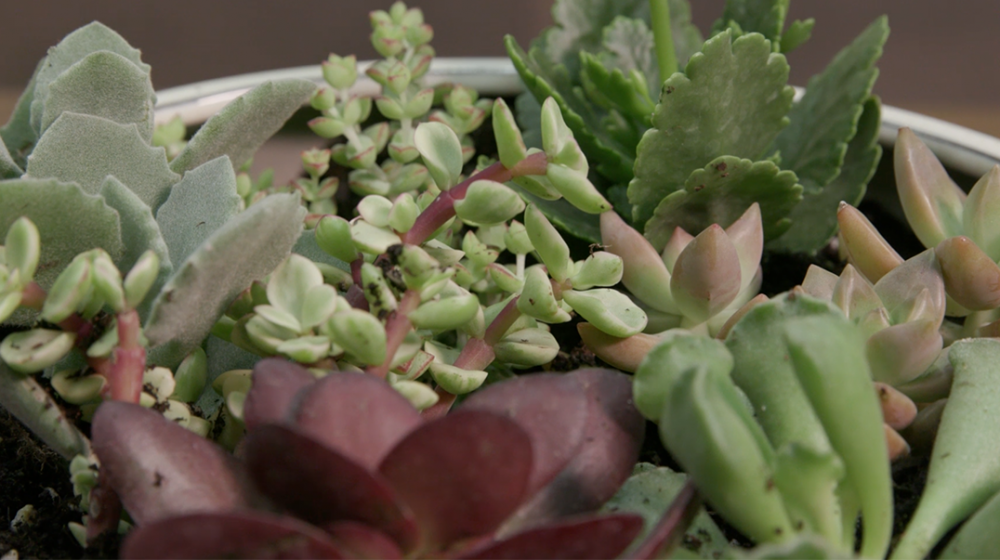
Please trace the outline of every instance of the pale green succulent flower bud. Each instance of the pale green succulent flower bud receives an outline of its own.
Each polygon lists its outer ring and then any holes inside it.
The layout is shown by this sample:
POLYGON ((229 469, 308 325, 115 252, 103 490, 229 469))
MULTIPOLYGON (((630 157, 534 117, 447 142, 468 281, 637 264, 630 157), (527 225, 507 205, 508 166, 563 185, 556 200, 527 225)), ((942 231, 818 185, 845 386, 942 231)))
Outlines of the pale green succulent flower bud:
POLYGON ((16 269, 19 273, 19 283, 23 286, 28 284, 32 279, 37 268, 40 256, 40 237, 36 226, 27 217, 20 217, 8 229, 2 249, 0 266, 5 266, 8 271, 16 269))
POLYGON ((126 301, 121 274, 107 253, 101 249, 92 252, 92 281, 95 292, 116 312, 120 312, 126 309, 126 301))
POLYGON ((416 92, 406 103, 403 109, 405 118, 416 119, 422 117, 430 110, 434 99, 434 90, 431 88, 426 88, 416 92))
POLYGON ((464 198, 455 202, 454 207, 457 216, 466 223, 477 225, 491 225, 505 222, 524 211, 525 203, 518 194, 508 187, 498 182, 487 180, 478 180, 471 183, 464 198))
POLYGON ((598 214, 611 210, 611 205, 597 190, 587 177, 585 171, 576 171, 566 166, 550 162, 547 167, 546 177, 553 187, 568 201, 577 208, 587 213, 598 214))
POLYGON ((570 321, 570 315, 561 308, 554 295, 551 281, 543 269, 538 266, 532 266, 525 271, 525 281, 517 305, 519 310, 526 315, 548 323, 558 323, 570 321))
POLYGON ((398 55, 406 48, 404 41, 405 32, 403 28, 397 25, 382 25, 375 29, 371 35, 371 41, 373 46, 380 55, 389 59, 398 55))
POLYGON ((78 405, 96 401, 100 399, 101 392, 107 384, 107 378, 99 374, 80 376, 76 370, 63 370, 54 374, 50 381, 52 386, 62 399, 71 404, 78 405))
POLYGON ((404 379, 393 382, 392 387, 405 397, 410 403, 415 408, 419 411, 425 410, 438 402, 439 397, 434 390, 424 383, 404 379))
POLYGON ((388 228, 375 226, 361 219, 355 219, 350 225, 351 237, 355 246, 358 250, 371 255, 379 255, 386 252, 389 246, 401 243, 399 236, 388 228))
POLYGON ((504 167, 511 169, 519 162, 527 157, 527 150, 523 140, 522 135, 512 112, 502 99, 498 99, 494 104, 492 110, 492 120, 499 158, 504 167))
POLYGON ((385 197, 377 195, 370 195, 365 197, 358 203, 357 208, 360 215, 365 221, 378 228, 386 228, 389 224, 389 214, 392 209, 393 203, 385 197))
MULTIPOLYGON (((392 59, 388 60, 381 60, 372 65, 366 72, 368 76, 381 85, 397 95, 403 93, 411 83, 412 76, 408 67, 399 60, 392 59)), ((393 40, 385 38, 388 42, 393 40)))
POLYGON ((381 114, 387 118, 393 120, 401 120, 407 116, 401 104, 397 99, 387 96, 381 96, 374 99, 381 114))
POLYGON ((408 163, 418 158, 420 153, 414 142, 414 133, 412 129, 400 129, 393 134, 392 139, 389 144, 389 154, 392 160, 402 163, 408 163))
POLYGON ((738 253, 723 229, 717 224, 713 224, 696 237, 684 250, 678 258, 670 282, 670 291, 678 308, 688 317, 697 322, 703 322, 714 316, 733 302, 739 293, 741 284, 740 263, 738 253))
POLYGON ((477 296, 466 292, 466 294, 442 298, 425 302, 407 315, 414 328, 438 331, 455 329, 474 319, 479 308, 479 301, 477 296))
POLYGON ((334 138, 343 134, 348 125, 343 120, 338 117, 322 116, 309 120, 308 125, 312 132, 324 138, 334 138))
POLYGON ((535 367, 551 362, 557 355, 560 347, 554 336, 548 331, 538 328, 527 328, 510 333, 493 346, 497 361, 523 367, 535 367))
POLYGON ((347 263, 354 261, 358 255, 358 251, 352 239, 351 226, 346 220, 337 216, 327 215, 320 220, 315 228, 317 244, 327 253, 347 263))
POLYGON ((378 153, 373 139, 364 135, 358 135, 356 142, 350 142, 347 144, 339 144, 331 148, 331 157, 336 161, 342 165, 358 169, 370 168, 374 164, 378 153))
POLYGON ((524 255, 533 251, 534 249, 527 231, 524 225, 520 221, 512 220, 504 236, 504 243, 508 251, 517 255, 524 255))
POLYGON ((541 113, 541 128, 543 149, 547 156, 550 164, 560 164, 586 175, 589 167, 585 156, 576 141, 572 132, 563 119, 561 111, 553 98, 549 97, 543 103, 541 113))
POLYGON ((377 365, 385 362, 387 351, 387 346, 385 329, 381 322, 371 314, 360 310, 352 309, 332 315, 328 324, 337 344, 345 349, 355 359, 364 365, 377 365))
POLYGON ((626 288, 640 300, 655 310, 675 314, 681 314, 671 295, 670 290, 671 275, 661 257, 647 240, 614 212, 605 212, 600 216, 602 239, 605 250, 621 257, 624 267, 622 281, 626 288))
POLYGON ((325 111, 336 106, 337 98, 336 90, 330 88, 320 87, 314 92, 310 98, 310 105, 315 109, 321 111, 325 111))
POLYGON ((438 188, 446 190, 458 183, 463 163, 463 159, 461 143, 453 130, 446 125, 435 122, 428 122, 419 124, 414 134, 414 143, 422 158, 423 162, 438 188))
POLYGON ((591 254, 577 269, 576 273, 569 279, 574 290, 585 290, 595 287, 608 287, 613 286, 620 282, 624 271, 624 265, 621 257, 609 252, 601 251, 591 254))
POLYGON ((947 238, 962 235, 963 211, 966 195, 950 178, 941 163, 925 144, 908 128, 900 128, 894 150, 894 165, 898 195, 907 219, 914 233, 926 247, 931 248, 947 238))
POLYGON ((175 387, 171 397, 182 402, 193 403, 199 398, 207 383, 207 357, 204 350, 199 347, 186 357, 177 368, 174 375, 175 387))
POLYGON ((336 89, 341 90, 351 87, 356 82, 357 74, 356 55, 351 55, 342 57, 332 54, 330 54, 327 60, 321 63, 321 67, 324 79, 329 84, 336 89))
POLYGON ((418 25, 410 25, 406 27, 406 31, 405 38, 408 43, 415 46, 424 45, 430 42, 434 36, 433 28, 429 25, 425 24, 420 24, 418 25))
POLYGON ((400 26, 407 25, 408 21, 411 24, 417 24, 422 23, 423 19, 422 13, 418 9, 408 10, 404 2, 400 1, 396 1, 390 8, 389 13, 392 22, 400 26), (415 12, 411 16, 410 12, 415 12))
POLYGON ((314 179, 324 174, 329 169, 330 157, 330 150, 311 149, 301 152, 301 158, 303 165, 308 172, 314 179))
POLYGON ((477 237, 473 231, 467 231, 463 239, 462 248, 468 258, 478 267, 484 267, 494 262, 499 257, 499 251, 490 248, 477 237))
POLYGON ((364 263, 361 269, 362 287, 371 310, 372 314, 378 316, 395 310, 398 305, 397 299, 388 284, 380 268, 370 263, 364 263))
POLYGON ((436 361, 430 365, 431 373, 436 383, 446 391, 452 394, 459 395, 468 393, 480 387, 483 383, 488 375, 486 371, 464 369, 436 361))
POLYGON ((623 338, 640 333, 647 326, 647 317, 641 308, 621 292, 611 289, 601 288, 583 291, 569 290, 562 292, 563 301, 567 303, 582 317, 602 331, 613 336, 623 338))
POLYGON ((570 254, 568 246, 556 229, 535 205, 529 205, 524 214, 525 225, 530 241, 554 280, 562 282, 572 275, 574 267, 570 254))
POLYGON ((83 253, 75 257, 58 277, 47 295, 41 314, 42 318, 53 323, 57 323, 66 319, 84 305, 91 296, 93 289, 93 265, 88 253, 83 253))

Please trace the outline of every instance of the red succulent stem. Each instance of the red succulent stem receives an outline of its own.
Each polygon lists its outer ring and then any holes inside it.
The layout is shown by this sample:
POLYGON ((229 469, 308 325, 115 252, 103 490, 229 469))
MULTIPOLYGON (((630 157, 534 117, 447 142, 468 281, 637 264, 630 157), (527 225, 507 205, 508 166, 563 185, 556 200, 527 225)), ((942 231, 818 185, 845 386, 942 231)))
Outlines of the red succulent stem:
POLYGON ((387 376, 393 359, 399 347, 413 326, 407 316, 420 305, 420 292, 415 290, 406 290, 396 310, 391 313, 386 322, 386 359, 381 365, 367 367, 365 372, 383 379, 387 376))
POLYGON ((442 191, 435 199, 418 217, 416 222, 412 228, 401 237, 405 244, 420 245, 449 220, 455 216, 454 204, 458 201, 464 199, 470 185, 474 182, 480 180, 489 180, 503 183, 517 177, 527 175, 544 175, 547 168, 547 158, 543 152, 538 152, 529 156, 509 170, 499 162, 493 164, 446 191, 442 191))
POLYGON ((119 342, 113 353, 113 357, 109 374, 110 399, 134 403, 138 403, 141 395, 143 379, 146 363, 146 352, 140 341, 140 331, 141 325, 138 313, 135 309, 117 313, 117 326, 119 342))

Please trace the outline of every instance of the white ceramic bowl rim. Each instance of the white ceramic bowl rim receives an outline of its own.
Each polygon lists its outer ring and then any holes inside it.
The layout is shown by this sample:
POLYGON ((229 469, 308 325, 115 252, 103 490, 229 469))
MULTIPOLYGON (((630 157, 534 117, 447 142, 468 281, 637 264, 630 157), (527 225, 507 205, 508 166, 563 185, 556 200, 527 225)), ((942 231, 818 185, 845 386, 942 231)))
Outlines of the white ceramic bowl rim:
MULTIPOLYGON (((885 146, 893 145, 899 128, 908 127, 921 137, 947 166, 976 177, 984 174, 995 165, 1000 164, 1000 139, 932 117, 886 105, 883 109, 879 140, 885 146)), ((320 66, 314 65, 233 76, 157 91, 156 123, 166 122, 178 114, 186 124, 196 124, 206 120, 235 98, 267 80, 290 78, 300 78, 323 84, 320 66)), ((424 81, 428 86, 444 82, 456 82, 493 95, 514 95, 524 90, 521 82, 509 58, 435 58, 424 81)), ((359 80, 351 91, 364 95, 378 94, 378 85, 362 73, 372 62, 359 62, 359 80)), ((803 93, 802 88, 796 88, 798 97, 803 93)))

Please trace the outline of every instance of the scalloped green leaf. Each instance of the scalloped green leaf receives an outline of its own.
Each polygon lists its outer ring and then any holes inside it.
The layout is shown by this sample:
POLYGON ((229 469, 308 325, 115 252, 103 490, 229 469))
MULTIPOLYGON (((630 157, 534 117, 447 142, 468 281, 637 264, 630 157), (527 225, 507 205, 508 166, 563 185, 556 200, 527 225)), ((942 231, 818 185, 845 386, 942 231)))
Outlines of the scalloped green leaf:
POLYGON ((294 113, 306 103, 317 87, 312 81, 297 79, 285 79, 265 82, 230 103, 207 121, 189 141, 184 149, 171 163, 171 168, 177 172, 184 172, 223 155, 228 155, 234 166, 239 166, 252 157, 264 142, 274 135, 294 113))
POLYGON ((831 182, 840 172, 850 140, 855 136, 864 105, 869 98, 878 73, 875 64, 880 57, 889 32, 887 18, 883 15, 870 25, 849 45, 840 51, 824 71, 810 79, 805 94, 788 114, 790 124, 775 139, 772 152, 780 152, 783 167, 795 172, 808 193, 816 192, 831 182))
POLYGON ((685 188, 666 197, 658 206, 653 216, 646 224, 645 235, 657 250, 662 250, 677 226, 694 235, 713 224, 727 227, 735 221, 755 202, 759 202, 765 240, 777 238, 791 225, 787 216, 801 199, 802 188, 793 172, 780 170, 772 161, 753 161, 730 156, 724 156, 714 160, 705 168, 694 171, 685 183, 685 188))
POLYGON ((11 155, 1 137, 0 140, 0 180, 5 179, 17 178, 23 174, 23 170, 18 166, 11 155))
POLYGON ((635 69, 643 74, 649 85, 649 93, 653 96, 658 94, 660 81, 655 49, 654 36, 644 20, 618 16, 602 30, 602 46, 605 50, 598 53, 599 60, 609 68, 616 68, 624 72, 635 69))
POLYGON ((26 159, 38 138, 37 134, 30 124, 30 109, 34 96, 34 92, 37 81, 37 75, 47 62, 47 57, 43 57, 38 63, 27 85, 18 100, 10 117, 5 125, 0 128, 0 135, 15 162, 22 170, 26 164, 26 159))
POLYGON ((164 148, 154 148, 145 143, 134 124, 122 125, 100 117, 65 112, 50 126, 39 140, 28 160, 26 175, 35 178, 52 178, 79 183, 87 193, 97 193, 108 175, 113 175, 132 190, 146 204, 155 211, 166 199, 171 186, 181 179, 169 169, 164 148))
POLYGON ((63 72, 49 86, 40 121, 41 135, 65 111, 102 117, 121 124, 136 124, 140 136, 148 143, 152 137, 155 97, 148 70, 144 70, 121 55, 107 51, 98 51, 87 56, 63 72))
POLYGON ((728 26, 730 21, 735 22, 744 33, 760 33, 773 42, 780 39, 788 9, 790 0, 727 0, 722 17, 714 24, 713 29, 718 30, 724 29, 728 26))
MULTIPOLYGON (((27 216, 39 230, 41 242, 41 254, 34 280, 44 289, 50 288, 57 277, 73 258, 82 252, 96 248, 103 248, 115 259, 123 253, 122 239, 118 213, 99 196, 86 193, 78 184, 62 183, 52 179, 36 179, 24 177, 0 182, 0 231, 5 231, 21 216, 27 216)), ((10 321, 23 324, 30 316, 23 310, 15 313, 10 321)))
POLYGON ((596 55, 584 52, 580 53, 581 65, 580 79, 589 98, 603 107, 617 109, 626 115, 641 122, 648 118, 654 107, 653 98, 658 95, 659 73, 653 52, 655 47, 652 33, 641 20, 632 20, 619 16, 605 30, 605 46, 609 49, 596 55))
POLYGON ((274 270, 288 255, 301 233, 305 212, 297 194, 275 194, 264 198, 216 230, 176 271, 156 298, 144 332, 153 347, 170 343, 188 351, 201 343, 232 300, 255 280, 259 280, 274 270))
POLYGON ((57 45, 50 49, 44 63, 40 68, 36 77, 36 84, 30 109, 30 123, 36 134, 40 136, 42 118, 49 93, 49 87, 58 77, 75 64, 91 54, 100 51, 109 51, 125 57, 142 71, 148 74, 150 69, 149 65, 142 63, 140 51, 131 47, 118 33, 98 22, 93 22, 70 33, 57 45))
MULTIPOLYGON (((674 500, 679 494, 688 478, 686 474, 675 472, 666 467, 657 467, 649 463, 638 463, 631 475, 612 498, 602 506, 600 511, 607 513, 625 512, 636 513, 644 518, 644 531, 634 540, 637 546, 650 534, 674 500)), ((728 549, 728 540, 702 507, 685 534, 687 538, 679 546, 698 555, 702 558, 712 558, 721 557, 722 553, 728 549)))
POLYGON ((115 263, 123 275, 127 274, 145 251, 153 250, 159 259, 159 270, 155 281, 139 310, 141 317, 145 318, 152 302, 150 295, 155 296, 173 272, 173 266, 169 255, 168 248, 150 208, 134 193, 114 177, 109 176, 100 189, 100 194, 108 205, 117 211, 120 218, 122 239, 124 243, 124 249, 121 256, 115 263))
POLYGON ((804 194, 802 200, 788 216, 791 226, 781 237, 773 240, 767 247, 772 251, 814 253, 823 247, 837 233, 837 209, 841 200, 856 207, 864 197, 867 184, 874 174, 882 153, 878 140, 880 126, 881 106, 878 97, 872 96, 866 101, 862 115, 858 122, 858 131, 850 141, 839 175, 819 192, 804 194))
POLYGON ((649 11, 648 0, 557 0, 552 7, 553 27, 547 29, 531 47, 540 46, 545 52, 551 62, 564 64, 570 75, 575 77, 580 69, 579 52, 596 52, 602 49, 604 29, 618 16, 649 21, 649 11))
POLYGON ((185 173, 183 179, 171 188, 169 197, 156 211, 156 221, 168 246, 171 262, 182 263, 216 230, 239 213, 242 199, 237 193, 236 176, 228 156, 220 156, 185 173))
POLYGON ((759 34, 745 35, 733 41, 731 30, 708 39, 700 53, 693 56, 682 74, 675 74, 666 81, 653 117, 654 128, 645 132, 637 148, 635 176, 627 188, 636 225, 642 227, 653 214, 656 207, 666 196, 681 189, 692 172, 703 167, 716 158, 725 155, 756 159, 761 156, 788 121, 786 115, 791 107, 794 91, 787 83, 789 67, 783 55, 772 53, 770 43, 759 34))

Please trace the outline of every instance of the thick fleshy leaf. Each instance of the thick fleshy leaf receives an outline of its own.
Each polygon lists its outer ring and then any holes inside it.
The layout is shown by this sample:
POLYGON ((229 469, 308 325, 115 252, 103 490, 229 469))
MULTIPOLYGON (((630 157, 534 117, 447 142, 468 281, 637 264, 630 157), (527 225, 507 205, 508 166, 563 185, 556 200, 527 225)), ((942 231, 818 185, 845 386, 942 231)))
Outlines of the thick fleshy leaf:
POLYGON ((259 147, 279 130, 284 124, 309 98, 316 88, 315 83, 300 79, 285 79, 265 82, 227 105, 218 113, 209 119, 188 142, 185 148, 171 163, 171 169, 178 173, 182 173, 226 154, 234 166, 239 166, 252 157, 259 147))
POLYGON ((554 374, 523 375, 503 382, 490 385, 474 393, 462 403, 460 410, 484 410, 504 415, 518 423, 531 436, 533 463, 527 494, 531 494, 554 478, 580 450, 588 409, 587 398, 581 386, 572 377, 554 374))
POLYGON ((56 402, 54 397, 36 381, 35 377, 13 372, 6 364, 0 362, 0 406, 17 418, 48 446, 64 457, 67 461, 78 455, 88 455, 90 451, 90 442, 76 427, 56 402))
POLYGON ((882 329, 870 336, 866 343, 866 356, 871 368, 872 379, 894 385, 900 385, 911 381, 918 377, 932 365, 942 349, 943 341, 936 322, 931 319, 924 319, 891 326, 882 329))
POLYGON ((527 560, 541 558, 564 559, 601 559, 618 557, 632 542, 642 529, 642 518, 634 514, 621 513, 617 514, 590 516, 553 523, 524 531, 502 540, 490 543, 472 550, 462 552, 458 557, 472 559, 522 559, 527 560))
POLYGON ((215 323, 235 297, 255 280, 259 280, 272 271, 286 258, 301 233, 305 209, 300 206, 298 195, 274 194, 256 203, 220 228, 182 264, 176 264, 176 271, 155 301, 144 331, 152 345, 156 346, 172 342, 189 351, 206 337, 215 323))
POLYGON ((251 477, 264 494, 305 521, 318 525, 344 520, 355 521, 367 524, 388 534, 406 551, 416 545, 418 534, 415 519, 410 511, 400 502, 400 496, 383 477, 329 447, 291 427, 268 423, 249 433, 245 442, 245 457, 251 477))
POLYGON ((624 372, 632 372, 636 371, 644 358, 662 340, 657 336, 642 333, 626 338, 614 337, 587 323, 577 323, 577 329, 582 340, 589 350, 608 364, 624 372))
POLYGON ((460 539, 486 534, 496 529, 521 503, 525 496, 532 470, 532 443, 527 433, 514 421, 493 412, 461 410, 424 425, 413 432, 391 451, 379 468, 403 501, 412 509, 420 525, 422 549, 430 551, 460 539))
POLYGON ((196 514, 174 517, 138 527, 130 532, 122 545, 121 558, 133 559, 174 558, 178 559, 253 558, 265 559, 318 558, 336 559, 349 557, 348 552, 335 544, 327 534, 315 527, 293 518, 258 512, 220 512, 196 514))
POLYGON ((622 282, 636 297, 654 309, 670 313, 680 313, 669 293, 669 287, 671 276, 659 254, 641 234, 631 227, 619 216, 613 212, 606 212, 601 215, 601 229, 602 241, 606 250, 622 258, 624 268, 622 282))
POLYGON ((723 155, 752 159, 758 159, 788 121, 786 116, 792 104, 793 89, 786 85, 789 68, 783 56, 773 53, 769 42, 759 35, 747 35, 733 40, 731 30, 707 40, 699 54, 692 57, 684 71, 666 79, 653 119, 653 129, 644 134, 638 146, 633 179, 627 190, 637 225, 644 226, 661 200, 671 193, 682 189, 690 174, 723 155))
POLYGON ((613 336, 622 338, 638 334, 645 328, 648 320, 646 315, 642 308, 620 291, 607 288, 600 288, 584 291, 569 290, 562 293, 563 299, 582 317, 601 330, 613 336))
POLYGON ((765 240, 775 239, 784 233, 792 223, 786 218, 801 199, 802 186, 797 184, 795 173, 780 170, 772 161, 753 161, 730 156, 724 156, 714 160, 702 169, 695 170, 684 184, 684 188, 667 196, 657 206, 654 214, 645 225, 645 235, 656 249, 663 249, 675 228, 680 227, 689 232, 699 232, 713 224, 728 227, 742 216, 753 203, 759 203, 765 240))
POLYGON ((395 445, 421 424, 420 415, 406 399, 385 382, 370 375, 347 372, 335 372, 320 380, 301 394, 288 419, 301 431, 363 466, 374 470, 395 445))
POLYGON ((153 132, 153 110, 155 99, 148 68, 141 68, 123 56, 109 51, 97 51, 87 56, 69 68, 49 84, 47 97, 44 103, 40 121, 41 135, 64 112, 84 114, 105 118, 120 124, 135 124, 140 136, 149 143, 153 132))
POLYGON ((435 122, 421 123, 414 133, 414 142, 422 157, 425 165, 438 187, 442 190, 446 190, 457 184, 462 170, 462 150, 457 135, 446 124, 435 122))
POLYGON ((394 560, 404 558, 398 544, 382 532, 362 523, 351 521, 338 521, 323 527, 330 534, 337 545, 348 552, 351 558, 378 560, 394 560))
POLYGON ((888 243, 879 233, 867 218, 858 210, 845 202, 841 202, 838 207, 837 218, 840 229, 841 246, 846 253, 848 261, 853 265, 872 283, 878 282, 882 277, 902 263, 903 259, 888 243))
POLYGON ((945 284, 942 278, 942 268, 933 249, 929 249, 903 262, 873 284, 875 291, 888 312, 893 323, 901 323, 909 320, 928 319, 934 321, 935 327, 939 326, 944 317, 946 304, 945 293, 945 284), (927 296, 920 296, 926 290, 927 296))
POLYGON ((182 180, 171 188, 168 198, 156 211, 156 219, 168 247, 171 262, 182 263, 213 233, 240 211, 242 203, 236 187, 236 177, 228 157, 222 156, 186 172, 182 180))
POLYGON ((588 402, 587 420, 584 429, 584 443, 579 452, 554 480, 546 486, 518 511, 514 520, 508 526, 528 526, 555 518, 590 511, 597 508, 612 496, 631 473, 643 440, 646 422, 632 403, 631 377, 610 369, 586 368, 568 374, 584 388, 588 402))
POLYGON ((974 242, 963 235, 943 240, 934 250, 938 260, 948 295, 960 305, 971 310, 989 310, 1000 307, 1000 267, 974 242))
POLYGON ((138 525, 186 513, 243 509, 249 506, 247 489, 242 486, 234 459, 216 444, 165 418, 162 414, 135 404, 107 400, 98 408, 92 423, 92 438, 94 450, 101 462, 101 475, 121 498, 123 505, 138 525))
POLYGON ((963 234, 963 210, 966 194, 948 175, 942 164, 929 148, 908 128, 900 128, 894 150, 894 167, 899 198, 911 229, 925 247, 934 247, 943 240, 963 234))
POLYGON ((741 284, 741 265, 738 253, 721 226, 713 224, 701 233, 682 251, 675 264, 670 284, 670 289, 676 304, 686 316, 697 322, 703 322, 720 312, 733 302, 739 293, 741 284))
POLYGON ((970 191, 963 210, 963 228, 964 234, 974 241, 978 247, 995 262, 1000 260, 1000 230, 994 218, 1000 210, 1000 165, 996 165, 977 181, 970 191))
POLYGON ((47 178, 77 182, 89 193, 97 193, 108 175, 113 175, 134 192, 154 211, 166 200, 171 186, 180 180, 180 176, 170 170, 164 149, 151 147, 143 140, 134 124, 124 125, 99 117, 66 112, 62 114, 46 131, 29 157, 26 172, 30 177, 47 178))
POLYGON ((270 358, 260 361, 253 369, 251 388, 244 403, 243 420, 248 430, 267 423, 280 423, 288 420, 294 400, 301 390, 316 382, 316 378, 300 365, 280 358, 270 358))

